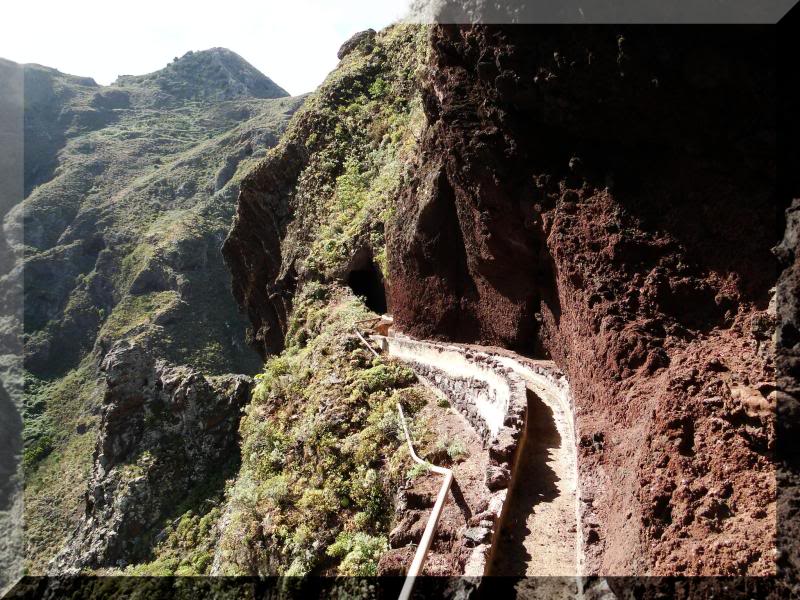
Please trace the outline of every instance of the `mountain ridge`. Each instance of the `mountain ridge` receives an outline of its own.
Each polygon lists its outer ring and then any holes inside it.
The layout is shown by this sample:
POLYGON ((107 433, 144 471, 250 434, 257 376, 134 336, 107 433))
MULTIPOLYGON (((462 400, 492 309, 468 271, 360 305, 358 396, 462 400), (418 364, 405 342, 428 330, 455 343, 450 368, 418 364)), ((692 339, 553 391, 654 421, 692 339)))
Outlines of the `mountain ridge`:
POLYGON ((120 75, 109 87, 129 88, 151 83, 163 92, 181 100, 228 100, 244 96, 267 99, 271 98, 288 97, 288 92, 231 49, 216 47, 206 50, 186 52, 183 56, 177 57, 161 69, 142 75, 120 75))
MULTIPOLYGON (((24 268, 24 334, 23 465, 26 475, 26 554, 31 572, 41 572, 79 524, 87 491, 111 484, 105 475, 90 485, 92 454, 109 432, 109 374, 102 370, 104 357, 123 346, 142 359, 190 373, 186 387, 208 378, 237 377, 259 371, 260 359, 245 346, 243 317, 237 311, 219 249, 230 224, 241 178, 277 141, 292 114, 302 105, 304 97, 293 97, 230 50, 188 54, 153 74, 131 78, 125 86, 106 86, 44 66, 21 65, 26 86, 24 113, 25 153, 24 200, 9 211, 3 223, 7 242, 24 268)), ((201 433, 196 426, 181 438, 157 435, 137 440, 120 460, 133 464, 149 454, 178 457, 201 433)), ((163 484, 154 484, 145 526, 152 527, 186 490, 176 490, 167 502, 163 484)), ((151 417, 149 433, 167 432, 170 420, 151 417)), ((225 389, 214 387, 208 401, 230 401, 225 389)), ((225 427, 237 428, 238 412, 224 412, 225 427)), ((203 477, 223 467, 209 455, 203 477)), ((145 462, 143 468, 156 478, 159 467, 145 462)), ((125 372, 137 369, 140 362, 123 362, 125 372)), ((127 487, 108 492, 124 499, 127 487)), ((138 406, 137 419, 154 407, 138 406)))

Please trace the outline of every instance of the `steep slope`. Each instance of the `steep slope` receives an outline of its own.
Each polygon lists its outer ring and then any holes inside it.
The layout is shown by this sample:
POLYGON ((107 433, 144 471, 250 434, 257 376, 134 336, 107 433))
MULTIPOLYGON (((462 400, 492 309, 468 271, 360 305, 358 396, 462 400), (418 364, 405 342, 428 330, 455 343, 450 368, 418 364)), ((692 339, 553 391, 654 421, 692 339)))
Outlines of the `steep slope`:
MULTIPOLYGON (((242 465, 234 485, 227 492, 227 505, 219 525, 221 537, 215 553, 213 573, 233 575, 376 575, 380 556, 387 551, 394 496, 411 466, 397 422, 396 401, 412 416, 431 400, 408 368, 372 355, 353 334, 353 326, 377 307, 369 299, 380 300, 385 270, 384 228, 392 217, 392 200, 404 184, 423 123, 417 76, 427 54, 427 28, 396 26, 379 33, 370 30, 356 35, 341 48, 339 65, 293 119, 280 144, 243 180, 235 221, 222 251, 233 276, 233 292, 251 319, 250 341, 263 355, 273 355, 260 377, 242 425, 242 465), (363 279, 370 282, 368 298, 357 299, 353 291, 363 279)), ((424 438, 425 428, 415 422, 415 437, 424 438)))
POLYGON ((775 310, 768 308, 776 274, 769 248, 774 244, 774 71, 769 62, 773 45, 766 30, 739 32, 609 28, 496 28, 443 26, 434 30, 432 66, 424 91, 428 125, 413 182, 400 199, 397 218, 388 233, 390 301, 398 328, 413 335, 493 344, 553 358, 568 376, 574 394, 581 447, 583 522, 588 572, 668 574, 768 574, 774 571, 775 476, 773 459, 775 390, 771 340, 775 310))
MULTIPOLYGON (((345 283, 375 311, 388 304, 398 329, 411 336, 498 346, 535 357, 552 359, 569 379, 576 411, 582 536, 588 574, 709 575, 769 575, 775 570, 775 381, 773 349, 775 264, 769 249, 776 243, 774 181, 775 125, 773 43, 765 29, 739 31, 601 27, 568 28, 435 26, 420 53, 419 75, 399 97, 420 101, 419 125, 404 157, 403 177, 381 188, 382 168, 364 168, 364 158, 380 154, 385 144, 369 138, 362 110, 373 94, 374 70, 361 81, 351 67, 374 68, 387 34, 363 34, 347 44, 342 64, 290 127, 286 138, 243 184, 234 225, 224 247, 236 297, 253 324, 249 340, 264 356, 282 351, 266 378, 289 384, 289 392, 273 391, 242 428, 248 448, 275 437, 254 427, 279 413, 282 419, 304 418, 302 399, 315 396, 319 348, 302 350, 322 335, 346 336, 346 326, 307 316, 307 285, 316 280, 325 290, 317 307, 327 315, 329 298, 342 299, 336 283, 345 283), (381 189, 380 212, 362 210, 375 189, 381 189), (371 96, 352 98, 367 86, 371 96)), ((319 552, 307 548, 308 539, 288 540, 281 526, 299 517, 287 506, 258 494, 256 454, 246 461, 228 508, 241 521, 224 537, 219 572, 276 573, 320 570, 319 552)), ((288 425, 279 433, 306 449, 318 430, 288 425)), ((291 465, 271 465, 270 476, 297 476, 291 465)), ((384 530, 371 523, 370 536, 384 530)))
POLYGON ((283 346, 294 290, 306 280, 347 281, 352 272, 369 271, 380 281, 385 274, 384 227, 393 209, 392 200, 405 176, 416 142, 415 133, 423 123, 416 76, 420 61, 421 30, 417 28, 390 29, 386 36, 376 40, 374 31, 361 32, 343 47, 342 62, 297 114, 278 148, 243 181, 234 224, 222 250, 233 277, 233 293, 252 321, 251 343, 263 356, 281 351, 283 346))
MULTIPOLYGON (((219 248, 231 221, 240 178, 276 141, 303 98, 292 98, 235 54, 222 48, 184 55, 159 72, 139 77, 123 77, 110 88, 34 65, 26 67, 25 132, 33 142, 26 158, 26 200, 9 214, 4 224, 7 239, 24 261, 26 399, 24 408, 25 438, 27 556, 34 572, 42 568, 74 530, 85 510, 85 527, 102 520, 85 501, 95 444, 109 437, 114 398, 106 385, 111 372, 98 370, 106 355, 123 342, 151 360, 164 359, 163 372, 182 364, 213 377, 231 373, 251 374, 260 368, 259 357, 244 345, 244 325, 232 299, 219 248)), ((158 428, 170 426, 155 411, 147 417, 145 430, 152 431, 123 452, 111 453, 116 464, 135 464, 142 454, 163 447, 166 437, 157 435, 158 428)), ((161 508, 175 509, 177 500, 205 482, 193 476, 177 497, 154 499, 151 527, 164 517, 161 508)), ((76 559, 75 565, 100 566, 112 558, 93 548, 93 560, 76 559)), ((210 452, 199 472, 207 473, 220 457, 210 452)), ((235 429, 239 413, 226 414, 227 426, 235 429)), ((129 561, 135 557, 117 552, 116 557, 129 561)), ((82 549, 72 544, 73 559, 82 549)), ((184 430, 185 443, 190 443, 191 432, 184 430)), ((110 476, 110 463, 99 471, 110 476)), ((168 468, 167 456, 158 467, 168 468)))
MULTIPOLYGON (((22 277, 15 261, 15 257, 4 236, 0 234, 0 295, 4 312, 0 318, 0 441, 0 528, 4 533, 0 548, 0 595, 21 575, 23 566, 22 553, 22 497, 23 477, 18 463, 21 451, 23 422, 18 410, 22 400, 22 353, 21 338, 22 277)), ((15 204, 21 201, 23 190, 23 73, 19 65, 0 59, 0 120, 3 124, 0 139, 3 151, 0 155, 0 216, 4 217, 15 204)))
POLYGON ((114 120, 115 116, 108 106, 99 105, 92 100, 100 88, 93 79, 63 74, 56 70, 38 65, 27 65, 23 67, 25 107, 24 114, 24 168, 25 196, 29 194, 33 187, 50 179, 57 165, 57 154, 66 142, 67 137, 98 128, 114 120))

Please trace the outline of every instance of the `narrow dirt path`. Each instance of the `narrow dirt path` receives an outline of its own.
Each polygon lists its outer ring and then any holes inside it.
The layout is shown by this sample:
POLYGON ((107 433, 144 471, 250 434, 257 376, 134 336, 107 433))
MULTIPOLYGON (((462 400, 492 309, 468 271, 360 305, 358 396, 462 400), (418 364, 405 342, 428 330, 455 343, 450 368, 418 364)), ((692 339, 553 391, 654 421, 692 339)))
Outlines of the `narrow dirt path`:
MULTIPOLYGON (((536 361, 503 349, 469 345, 449 344, 450 348, 459 347, 494 357, 498 376, 504 378, 503 367, 511 370, 524 382, 527 394, 527 416, 511 485, 504 503, 505 507, 499 534, 495 537, 486 574, 510 577, 507 581, 509 596, 521 598, 555 598, 580 596, 581 592, 578 578, 582 569, 582 546, 578 524, 578 509, 577 449, 569 386, 564 377, 551 361, 536 361)), ((491 382, 491 376, 487 380, 486 364, 472 366, 469 359, 455 358, 435 349, 435 344, 417 340, 402 350, 402 359, 434 366, 448 372, 455 377, 491 382)), ((472 427, 465 422, 452 425, 472 427)), ((491 413, 487 418, 497 418, 491 413)))
POLYGON ((576 444, 569 401, 565 388, 553 384, 543 373, 554 366, 547 361, 534 361, 504 350, 500 359, 525 380, 528 390, 528 414, 515 482, 509 497, 509 511, 490 572, 497 575, 538 576, 573 576, 579 573, 581 560, 577 515, 577 491, 576 444))
POLYGON ((555 426, 552 410, 532 392, 529 397, 528 421, 513 487, 508 498, 509 508, 494 555, 495 559, 489 570, 494 575, 519 576, 570 576, 576 573, 575 557, 576 529, 574 481, 570 472, 570 462, 565 455, 565 446, 555 426))

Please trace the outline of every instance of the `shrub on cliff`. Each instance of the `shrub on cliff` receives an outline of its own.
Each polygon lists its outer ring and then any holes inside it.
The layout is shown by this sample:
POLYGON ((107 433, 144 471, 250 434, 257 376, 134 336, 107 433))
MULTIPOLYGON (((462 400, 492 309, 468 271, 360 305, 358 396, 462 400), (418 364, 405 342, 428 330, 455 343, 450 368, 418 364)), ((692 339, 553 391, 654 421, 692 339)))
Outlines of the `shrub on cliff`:
POLYGON ((218 548, 222 574, 244 573, 301 575, 310 573, 373 574, 383 548, 393 508, 393 495, 410 464, 398 422, 396 403, 400 402, 411 416, 426 402, 422 391, 415 387, 416 379, 407 367, 375 358, 351 332, 356 321, 369 315, 361 303, 343 288, 331 287, 324 295, 313 285, 297 299, 286 351, 267 363, 241 425, 242 467, 238 480, 228 493, 230 518, 218 548))

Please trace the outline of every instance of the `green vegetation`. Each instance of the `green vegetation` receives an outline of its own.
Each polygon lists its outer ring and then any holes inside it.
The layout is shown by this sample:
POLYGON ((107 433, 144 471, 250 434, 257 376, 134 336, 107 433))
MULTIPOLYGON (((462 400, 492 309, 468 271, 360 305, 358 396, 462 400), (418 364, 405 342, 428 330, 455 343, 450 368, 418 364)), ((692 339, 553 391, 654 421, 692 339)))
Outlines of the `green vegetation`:
POLYGON ((362 305, 343 289, 310 283, 296 300, 285 352, 269 361, 258 380, 254 398, 240 427, 242 439, 242 467, 237 482, 228 493, 231 518, 219 544, 226 574, 251 573, 255 564, 257 573, 299 575, 309 573, 374 574, 379 556, 387 547, 385 537, 392 512, 392 497, 409 465, 395 403, 399 402, 411 416, 427 401, 412 372, 405 366, 373 357, 352 333, 353 324, 368 314, 362 305))
POLYGON ((278 98, 289 94, 233 52, 223 48, 214 48, 203 52, 189 51, 180 58, 176 58, 165 68, 150 74, 138 76, 121 76, 116 84, 124 89, 142 87, 149 91, 154 88, 162 90, 178 100, 199 99, 222 100, 241 94, 245 81, 247 95, 257 98, 278 98))
POLYGON ((408 478, 412 480, 422 476, 426 474, 430 471, 430 465, 427 463, 414 463, 414 465, 409 469, 407 474, 408 478))
POLYGON ((139 296, 125 296, 120 303, 116 305, 101 330, 100 334, 116 340, 136 331, 140 331, 161 313, 165 311, 178 300, 178 294, 172 290, 162 292, 156 292, 139 296))
POLYGON ((379 268, 387 275, 384 236, 385 228, 392 218, 394 201, 409 172, 411 161, 425 121, 417 79, 427 52, 427 29, 419 26, 394 26, 378 34, 372 51, 355 50, 345 58, 314 95, 310 96, 291 124, 277 152, 288 143, 303 143, 311 152, 309 163, 297 182, 295 203, 303 208, 296 214, 292 229, 293 240, 298 248, 299 269, 311 278, 326 280, 340 276, 343 267, 357 250, 368 247, 379 268))
POLYGON ((339 574, 347 576, 377 576, 377 565, 381 555, 388 549, 388 542, 385 536, 371 536, 362 532, 353 533, 343 532, 337 536, 336 541, 328 549, 328 555, 335 558, 341 559, 338 570, 339 574))
MULTIPOLYGON (((123 79, 125 86, 104 88, 49 70, 31 66, 29 76, 40 84, 26 106, 26 135, 50 139, 59 123, 49 121, 50 112, 61 113, 64 121, 71 115, 95 115, 81 127, 66 128, 58 134, 61 145, 57 167, 49 180, 38 182, 17 212, 25 213, 25 237, 10 240, 25 252, 25 327, 30 371, 52 381, 74 368, 93 347, 98 336, 110 344, 122 337, 145 337, 157 353, 176 362, 191 362, 200 357, 211 374, 257 371, 257 357, 245 348, 243 331, 246 325, 229 293, 227 273, 219 250, 234 213, 238 185, 245 174, 261 159, 303 99, 274 97, 285 93, 230 52, 219 50, 209 53, 195 53, 159 73, 123 79), (171 313, 158 323, 145 317, 155 315, 167 307, 171 313), (173 300, 161 295, 141 302, 137 297, 165 292, 175 293, 173 300), (218 81, 204 77, 210 72, 226 75, 218 81), (54 356, 48 353, 52 346, 66 349, 54 356), (186 329, 193 329, 192 340, 184 339, 186 329), (248 75, 245 86, 235 76, 248 75), (114 321, 105 321, 114 312, 114 321)), ((33 143, 30 165, 51 160, 55 149, 33 143)))
POLYGON ((91 472, 91 459, 96 439, 96 427, 92 427, 82 434, 67 436, 62 443, 56 442, 52 451, 38 462, 35 469, 29 466, 25 481, 25 549, 28 560, 28 573, 43 573, 51 557, 60 549, 61 543, 74 529, 81 515, 79 511, 91 472))
POLYGON ((156 547, 154 551, 158 558, 151 562, 129 567, 122 572, 126 575, 159 577, 157 576, 196 576, 208 574, 213 560, 213 548, 217 538, 216 523, 220 516, 220 509, 215 507, 200 517, 189 510, 175 523, 171 523, 159 537, 165 538, 156 547))
POLYGON ((458 440, 454 440, 454 441, 446 445, 445 450, 449 458, 454 461, 459 461, 464 459, 469 456, 469 453, 462 441, 458 440))
POLYGON ((102 390, 93 362, 87 358, 75 369, 53 382, 38 379, 30 374, 26 374, 23 413, 24 428, 23 433, 24 448, 23 465, 25 473, 25 499, 26 552, 31 572, 40 572, 54 552, 59 549, 60 540, 73 529, 80 514, 76 512, 76 506, 82 501, 88 482, 99 421, 98 413, 102 398, 102 390))
MULTIPOLYGON (((222 515, 221 506, 226 479, 237 465, 231 463, 202 485, 192 490, 190 495, 163 521, 163 529, 151 532, 157 543, 149 549, 150 558, 144 562, 122 568, 102 569, 96 574, 103 575, 117 575, 159 577, 174 576, 200 576, 209 574, 213 560, 214 549, 219 536, 218 521, 222 515)), ((141 464, 148 457, 140 457, 136 464, 141 464)))
POLYGON ((25 333, 26 361, 24 435, 26 550, 31 574, 39 574, 81 517, 97 432, 103 391, 96 360, 121 339, 136 340, 157 356, 178 364, 189 364, 209 374, 254 373, 261 363, 244 342, 245 323, 229 291, 229 276, 218 250, 229 228, 241 179, 266 153, 303 99, 282 97, 286 93, 231 53, 219 52, 196 53, 163 72, 140 78, 123 78, 124 85, 105 87, 42 67, 26 67, 26 200, 14 212, 25 224, 25 235, 9 240, 25 256, 25 333))
POLYGON ((96 374, 91 361, 84 361, 81 366, 54 382, 48 382, 37 378, 30 374, 26 374, 23 412, 24 422, 23 438, 25 447, 23 465, 29 475, 37 464, 52 451, 62 449, 77 431, 85 432, 95 427, 97 422, 96 410, 100 402, 99 388, 96 374))
POLYGON ((373 575, 387 546, 386 536, 393 511, 392 498, 411 466, 395 404, 400 401, 412 425, 413 435, 420 441, 426 432, 413 424, 413 416, 426 402, 426 396, 408 367, 373 356, 352 333, 355 322, 370 315, 361 302, 336 284, 354 253, 367 248, 386 276, 384 230, 391 220, 393 202, 406 176, 424 119, 416 80, 425 56, 427 31, 424 27, 398 26, 377 34, 372 50, 357 49, 347 56, 294 118, 275 153, 283 152, 290 143, 308 148, 311 157, 295 186, 293 204, 297 207, 285 243, 285 254, 296 257, 302 284, 287 325, 284 352, 266 363, 240 427, 242 442, 242 467, 237 481, 228 492, 229 519, 216 551, 224 574, 280 574, 373 575))

